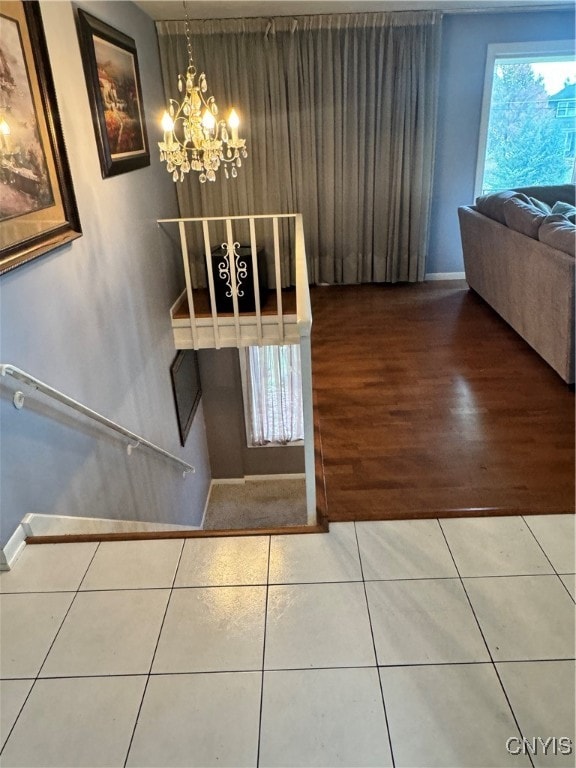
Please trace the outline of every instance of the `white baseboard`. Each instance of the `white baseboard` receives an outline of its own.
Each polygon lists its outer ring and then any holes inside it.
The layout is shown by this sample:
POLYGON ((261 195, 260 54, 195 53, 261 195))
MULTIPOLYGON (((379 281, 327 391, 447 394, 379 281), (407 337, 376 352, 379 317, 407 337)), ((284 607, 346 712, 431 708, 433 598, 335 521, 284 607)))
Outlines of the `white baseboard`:
POLYGON ((465 272, 439 272, 437 273, 431 273, 425 274, 425 281, 433 281, 456 280, 465 280, 465 272))
POLYGON ((23 523, 20 523, 2 550, 0 548, 0 571, 5 571, 10 570, 26 546, 26 538, 28 533, 23 523))
POLYGON ((211 486, 214 485, 237 484, 245 484, 248 482, 273 481, 284 480, 298 480, 305 479, 305 473, 288 473, 286 474, 247 475, 241 478, 220 478, 212 479, 211 486))
POLYGON ((245 476, 240 478, 215 478, 211 480, 211 487, 214 485, 225 485, 229 484, 231 485, 238 484, 243 485, 246 481, 245 476))
POLYGON ((293 480, 301 480, 306 478, 305 473, 288 473, 286 474, 279 474, 257 475, 250 475, 245 477, 246 481, 262 481, 293 480))
POLYGON ((57 515, 39 514, 27 514, 21 524, 25 531, 25 536, 65 535, 120 533, 149 532, 178 531, 197 530, 199 526, 142 521, 57 515))

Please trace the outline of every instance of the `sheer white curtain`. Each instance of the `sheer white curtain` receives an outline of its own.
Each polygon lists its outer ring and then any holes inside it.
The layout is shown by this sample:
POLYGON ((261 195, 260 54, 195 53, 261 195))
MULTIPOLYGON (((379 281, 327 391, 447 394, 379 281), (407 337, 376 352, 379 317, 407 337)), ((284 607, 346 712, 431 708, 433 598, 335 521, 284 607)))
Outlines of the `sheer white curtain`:
POLYGON ((248 427, 252 445, 265 445, 270 443, 287 444, 304 438, 300 360, 300 347, 296 345, 250 347, 246 348, 246 384, 248 400, 248 427))
MULTIPOLYGON (((208 84, 222 110, 233 103, 242 117, 241 134, 247 139, 249 155, 235 181, 220 180, 202 185, 193 177, 177 185, 182 216, 260 213, 303 212, 311 282, 340 283, 422 281, 428 234, 436 118, 441 16, 434 12, 401 12, 288 18, 192 21, 192 48, 196 65, 207 74, 208 84)), ((187 56, 183 21, 158 22, 161 58, 167 95, 176 96, 177 74, 186 67, 187 56)), ((283 266, 283 285, 294 284, 294 267, 289 258, 283 266)))

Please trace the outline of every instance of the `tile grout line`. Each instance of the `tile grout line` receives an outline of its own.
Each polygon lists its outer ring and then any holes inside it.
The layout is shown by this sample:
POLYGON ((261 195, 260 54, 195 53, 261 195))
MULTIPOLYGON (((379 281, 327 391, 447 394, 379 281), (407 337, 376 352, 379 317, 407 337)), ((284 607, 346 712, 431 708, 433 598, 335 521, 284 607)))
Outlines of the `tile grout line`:
POLYGON ((362 580, 362 584, 364 592, 374 653, 377 676, 381 694, 381 698, 387 733, 391 760, 392 762, 392 768, 396 766, 388 716, 385 700, 382 681, 378 665, 378 659, 370 609, 364 575, 361 552, 357 532, 356 524, 354 521, 354 532, 362 580))
POLYGON ((261 746, 262 724, 263 706, 264 686, 265 664, 266 641, 267 623, 268 610, 270 565, 271 555, 271 546, 272 536, 268 536, 268 548, 267 574, 266 579, 266 595, 265 600, 264 623, 261 680, 260 703, 258 727, 258 736, 256 762, 257 768, 260 764, 260 752, 261 746))
POLYGON ((560 581, 562 585, 569 595, 572 600, 576 603, 576 599, 572 595, 554 565, 552 561, 544 549, 538 538, 532 529, 528 521, 525 516, 521 516, 521 518, 527 527, 537 544, 548 561, 554 572, 554 573, 560 581))
MULTIPOLYGON (((67 590, 56 592, 34 593, 20 593, 23 594, 66 594, 73 593, 74 595, 55 635, 34 678, 29 691, 22 704, 0 751, 0 757, 9 741, 13 731, 25 706, 33 691, 48 657, 79 593, 80 588, 93 561, 100 546, 100 541, 97 545, 80 581, 76 590, 67 590)), ((19 594, 17 593, 8 593, 11 594, 19 594)))
MULTIPOLYGON (((95 588, 79 590, 82 594, 88 594, 100 592, 131 592, 144 590, 151 591, 159 591, 170 589, 174 591, 185 590, 197 590, 218 589, 223 587, 236 588, 267 587, 266 581, 249 583, 178 585, 171 587, 154 587, 150 586, 142 587, 95 588)), ((571 576, 575 573, 559 573, 555 571, 550 573, 494 574, 472 575, 463 577, 469 580, 494 579, 505 579, 531 577, 571 576)), ((422 577, 382 578, 364 579, 365 583, 390 583, 420 581, 459 581, 459 576, 426 576, 422 577)), ((267 586, 300 586, 330 584, 346 584, 361 583, 363 579, 339 579, 339 580, 284 582, 272 582, 267 586)), ((19 592, 0 592, 0 596, 16 595, 53 594, 75 594, 76 590, 31 590, 19 592)))
MULTIPOLYGON (((493 665, 492 661, 489 659, 482 661, 416 662, 389 664, 350 665, 319 667, 276 667, 265 670, 267 672, 306 672, 312 669, 321 671, 347 669, 363 670, 376 668, 387 669, 395 669, 425 667, 472 666, 493 665)), ((173 671, 153 672, 149 673, 149 677, 172 677, 185 676, 189 677, 207 675, 238 674, 253 674, 261 671, 260 669, 214 669, 198 671, 173 671)), ((50 676, 44 677, 40 680, 87 679, 105 679, 117 677, 148 677, 148 673, 130 673, 120 672, 109 674, 82 674, 50 676)), ((502 664, 540 664, 575 661, 574 657, 567 657, 528 659, 502 659, 496 663, 502 664)), ((19 677, 17 678, 0 678, 1 683, 36 681, 34 678, 19 677)))
MULTIPOLYGON (((524 735, 513 707, 496 664, 477 615, 469 595, 454 556, 450 547, 449 542, 441 523, 441 519, 437 518, 437 522, 459 577, 471 610, 481 635, 497 678, 520 736, 524 735)), ((530 754, 528 754, 529 759, 532 766, 534 768, 534 763, 530 754)))
POLYGON ((150 679, 152 674, 152 670, 160 639, 174 590, 174 585, 180 565, 185 545, 186 539, 182 539, 182 543, 180 553, 175 568, 169 595, 155 645, 141 698, 127 750, 125 759, 123 763, 124 768, 126 768, 140 716, 150 679))

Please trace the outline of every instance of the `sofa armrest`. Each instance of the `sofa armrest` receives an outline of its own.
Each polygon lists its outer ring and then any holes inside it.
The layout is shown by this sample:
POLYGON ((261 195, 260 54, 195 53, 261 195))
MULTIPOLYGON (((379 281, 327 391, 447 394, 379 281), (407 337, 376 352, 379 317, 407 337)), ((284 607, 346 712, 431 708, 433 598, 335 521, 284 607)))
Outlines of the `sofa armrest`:
POLYGON ((573 257, 537 240, 525 236, 481 214, 472 206, 458 208, 466 278, 469 286, 489 304, 569 383, 574 383, 574 339, 575 261, 573 257))

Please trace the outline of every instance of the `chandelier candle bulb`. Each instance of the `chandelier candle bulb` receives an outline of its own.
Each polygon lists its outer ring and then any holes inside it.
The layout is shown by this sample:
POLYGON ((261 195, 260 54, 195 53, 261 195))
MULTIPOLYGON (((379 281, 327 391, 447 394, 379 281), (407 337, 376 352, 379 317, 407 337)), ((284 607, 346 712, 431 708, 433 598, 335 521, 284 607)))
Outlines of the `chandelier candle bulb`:
POLYGON ((174 123, 170 115, 165 111, 162 118, 161 124, 164 132, 169 132, 173 131, 174 127, 174 123))
POLYGON ((238 115, 233 107, 230 112, 228 120, 228 124, 231 130, 232 141, 235 142, 238 140, 238 129, 240 121, 238 115))
POLYGON ((216 125, 216 121, 214 115, 207 109, 206 109, 203 116, 202 120, 202 124, 205 129, 208 133, 212 133, 216 125))
POLYGON ((170 143, 170 137, 172 132, 174 128, 174 122, 166 110, 163 115, 161 123, 164 134, 164 143, 168 146, 170 143))

